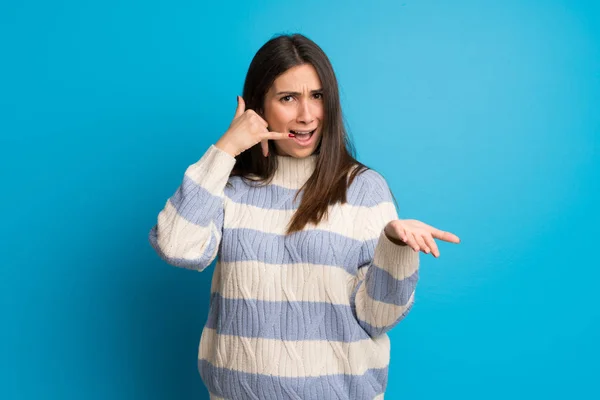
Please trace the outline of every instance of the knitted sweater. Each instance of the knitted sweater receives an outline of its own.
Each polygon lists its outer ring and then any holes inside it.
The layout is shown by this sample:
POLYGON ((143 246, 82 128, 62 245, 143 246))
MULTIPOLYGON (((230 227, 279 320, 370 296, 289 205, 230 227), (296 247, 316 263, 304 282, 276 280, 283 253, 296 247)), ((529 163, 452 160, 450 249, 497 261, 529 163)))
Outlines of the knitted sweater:
POLYGON ((295 201, 293 197, 314 171, 317 155, 300 158, 276 155, 279 163, 273 181, 265 187, 249 186, 239 177, 229 177, 236 159, 212 144, 202 157, 185 171, 182 183, 157 216, 157 224, 150 230, 149 241, 159 256, 171 265, 202 271, 217 258, 212 278, 208 317, 201 335, 198 352, 198 369, 212 399, 252 400, 311 399, 382 400, 387 385, 390 354, 390 343, 387 332, 404 318, 412 307, 418 278, 419 254, 409 246, 398 246, 388 239, 383 230, 388 222, 398 218, 388 186, 382 175, 370 169, 358 175, 349 188, 346 204, 329 205, 328 217, 316 225, 310 223, 301 231, 285 236, 285 228, 300 203, 302 193, 295 201))

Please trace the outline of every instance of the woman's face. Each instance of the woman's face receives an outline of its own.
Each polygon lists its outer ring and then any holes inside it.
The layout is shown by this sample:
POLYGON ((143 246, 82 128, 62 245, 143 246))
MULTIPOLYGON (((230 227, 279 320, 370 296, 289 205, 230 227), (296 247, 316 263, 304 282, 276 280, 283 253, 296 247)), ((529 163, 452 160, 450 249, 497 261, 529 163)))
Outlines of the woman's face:
POLYGON ((311 155, 315 150, 320 142, 324 110, 323 109, 323 97, 321 83, 316 71, 311 64, 304 64, 289 69, 277 78, 265 96, 264 103, 264 119, 268 122, 270 131, 289 133, 290 132, 314 132, 308 135, 298 135, 294 138, 274 140, 274 144, 279 155, 301 158, 311 155))

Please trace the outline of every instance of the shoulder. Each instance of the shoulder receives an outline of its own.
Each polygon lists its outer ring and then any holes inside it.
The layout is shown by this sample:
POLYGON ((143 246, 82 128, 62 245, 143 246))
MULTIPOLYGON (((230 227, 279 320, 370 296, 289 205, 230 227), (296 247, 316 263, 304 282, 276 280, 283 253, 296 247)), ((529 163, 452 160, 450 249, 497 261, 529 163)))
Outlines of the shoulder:
MULTIPOLYGON (((354 179, 349 186, 349 191, 354 194, 354 196, 361 199, 360 204, 361 205, 370 207, 386 201, 392 201, 392 197, 391 190, 386 180, 382 174, 372 168, 364 167, 356 175, 354 179)), ((354 166, 349 174, 349 179, 352 175, 352 171, 359 168, 354 166)))

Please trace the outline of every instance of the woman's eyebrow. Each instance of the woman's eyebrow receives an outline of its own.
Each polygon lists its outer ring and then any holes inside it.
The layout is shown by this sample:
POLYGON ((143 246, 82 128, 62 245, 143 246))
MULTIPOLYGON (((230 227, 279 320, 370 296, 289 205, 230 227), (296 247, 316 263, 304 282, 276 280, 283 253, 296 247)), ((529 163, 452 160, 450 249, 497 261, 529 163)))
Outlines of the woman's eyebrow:
MULTIPOLYGON (((297 95, 301 95, 302 94, 298 92, 288 91, 279 91, 281 92, 277 92, 276 95, 287 94, 297 95)), ((315 93, 320 92, 323 90, 321 89, 315 89, 317 90, 312 90, 311 93, 315 93)))

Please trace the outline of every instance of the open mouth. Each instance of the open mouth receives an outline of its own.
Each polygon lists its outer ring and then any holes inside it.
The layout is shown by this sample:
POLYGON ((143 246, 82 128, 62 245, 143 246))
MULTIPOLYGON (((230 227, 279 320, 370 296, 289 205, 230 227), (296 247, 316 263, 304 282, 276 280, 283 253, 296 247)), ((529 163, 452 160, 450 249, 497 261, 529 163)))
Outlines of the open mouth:
POLYGON ((290 132, 294 134, 295 135, 294 140, 298 143, 302 145, 306 145, 311 143, 311 139, 316 130, 315 128, 314 130, 306 132, 290 130, 290 132))

